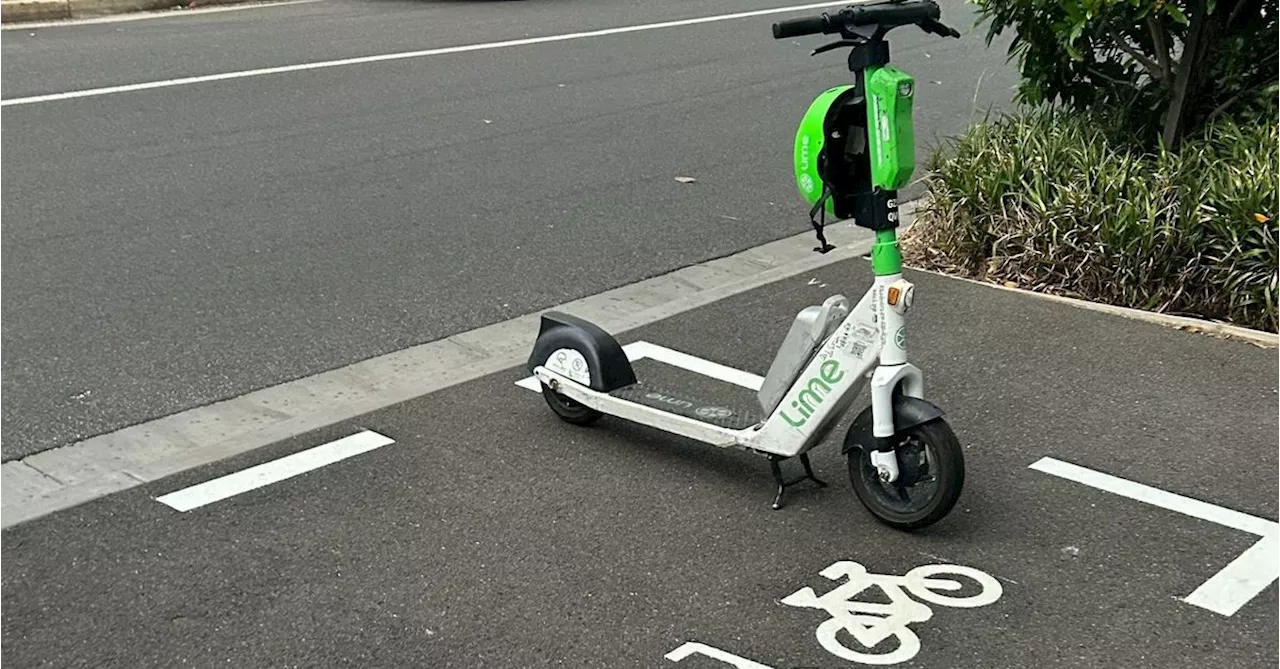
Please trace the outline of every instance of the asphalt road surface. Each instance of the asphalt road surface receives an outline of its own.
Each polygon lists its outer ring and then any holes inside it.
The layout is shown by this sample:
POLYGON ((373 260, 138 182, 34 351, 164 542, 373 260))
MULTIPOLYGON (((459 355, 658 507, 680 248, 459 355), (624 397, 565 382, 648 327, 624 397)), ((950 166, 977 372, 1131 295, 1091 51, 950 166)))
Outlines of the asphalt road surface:
MULTIPOLYGON (((22 98, 265 68, 707 17, 785 5, 774 0, 518 2, 443 0, 323 0, 306 4, 122 22, 5 31, 3 42, 4 147, 3 460, 9 460, 195 406, 492 323, 802 231, 808 223, 792 184, 789 164, 793 129, 808 102, 825 87, 848 80, 841 54, 808 57, 820 39, 774 41, 768 26, 796 12, 495 48, 17 104, 22 98)), ((965 37, 946 41, 909 28, 893 33, 894 62, 919 78, 916 117, 922 160, 937 138, 958 133, 990 107, 1006 107, 1016 78, 1000 43, 988 50, 970 8, 943 0, 944 15, 965 37)))
MULTIPOLYGON (((829 613, 781 601, 805 586, 825 595, 861 567, 887 578, 937 563, 964 587, 940 601, 916 598, 928 618, 903 626, 872 615, 860 620, 887 640, 863 646, 842 627, 836 648, 875 657, 902 650, 898 667, 1035 669, 1091 667, 1252 669, 1277 663, 1277 365, 1274 351, 1103 315, 977 285, 910 272, 919 292, 911 318, 912 359, 924 369, 926 395, 944 408, 964 447, 968 482, 956 511, 927 531, 908 535, 878 525, 855 501, 833 438, 815 451, 814 468, 829 487, 797 486, 780 512, 768 508, 773 492, 765 460, 739 451, 721 451, 607 418, 589 429, 558 422, 513 369, 8 529, 3 534, 3 652, 12 667, 607 667, 782 668, 856 666, 823 648, 816 633, 829 613), (366 431, 394 442, 300 475, 180 512, 155 498, 366 431), (1092 484, 1034 467, 1046 464, 1113 477, 1092 484)), ((628 333, 623 342, 645 341, 760 374, 796 311, 837 291, 856 296, 871 277, 859 259, 781 281, 628 333)), ((889 580, 849 599, 910 609, 889 580)), ((641 359, 640 375, 681 370, 641 359)))

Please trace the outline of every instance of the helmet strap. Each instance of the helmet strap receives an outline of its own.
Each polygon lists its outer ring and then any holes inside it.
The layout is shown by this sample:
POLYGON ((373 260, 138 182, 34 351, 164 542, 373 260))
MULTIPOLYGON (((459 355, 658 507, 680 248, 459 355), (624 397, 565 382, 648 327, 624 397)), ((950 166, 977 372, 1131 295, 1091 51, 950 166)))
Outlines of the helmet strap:
POLYGON ((824 235, 823 230, 825 226, 825 205, 832 193, 824 180, 823 185, 822 195, 811 209, 809 213, 810 220, 820 245, 812 250, 824 254, 836 248, 836 247, 828 243, 824 235))

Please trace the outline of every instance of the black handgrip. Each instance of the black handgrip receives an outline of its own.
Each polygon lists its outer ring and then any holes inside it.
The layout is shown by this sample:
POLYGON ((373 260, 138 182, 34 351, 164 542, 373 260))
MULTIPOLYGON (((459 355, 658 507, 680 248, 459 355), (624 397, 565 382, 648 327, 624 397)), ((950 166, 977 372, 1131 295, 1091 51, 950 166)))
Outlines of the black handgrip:
POLYGON ((787 20, 773 24, 772 28, 774 39, 782 39, 826 32, 827 28, 827 19, 826 15, 811 17, 799 19, 787 20))
POLYGON ((927 20, 940 18, 941 12, 936 2, 926 0, 901 3, 879 3, 862 6, 852 6, 841 11, 841 18, 852 25, 863 25, 877 23, 892 25, 905 25, 927 20))

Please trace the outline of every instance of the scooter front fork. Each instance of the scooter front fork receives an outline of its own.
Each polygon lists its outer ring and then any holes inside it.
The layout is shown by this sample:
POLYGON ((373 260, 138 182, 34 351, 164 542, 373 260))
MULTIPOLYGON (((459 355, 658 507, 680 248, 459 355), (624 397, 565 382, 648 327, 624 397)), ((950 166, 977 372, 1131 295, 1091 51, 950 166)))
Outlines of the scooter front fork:
POLYGON ((896 451, 891 447, 888 451, 876 450, 871 453, 871 461, 876 470, 881 481, 885 483, 891 483, 897 480, 899 473, 896 451))
POLYGON ((923 381, 921 371, 909 363, 878 366, 872 376, 870 386, 873 420, 873 434, 876 438, 877 448, 871 454, 871 463, 876 467, 880 481, 891 484, 899 478, 899 468, 895 449, 897 444, 893 438, 896 434, 893 406, 893 395, 899 388, 902 395, 923 399, 923 381))

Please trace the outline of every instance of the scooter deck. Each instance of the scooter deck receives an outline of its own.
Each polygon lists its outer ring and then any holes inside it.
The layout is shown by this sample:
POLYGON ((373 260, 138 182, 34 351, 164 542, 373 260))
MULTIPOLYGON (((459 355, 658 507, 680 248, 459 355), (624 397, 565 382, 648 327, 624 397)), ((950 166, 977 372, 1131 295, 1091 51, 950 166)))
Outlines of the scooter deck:
POLYGON ((738 407, 707 403, 691 396, 685 392, 673 391, 638 382, 608 393, 613 397, 720 427, 736 430, 745 429, 765 419, 759 409, 738 407))

